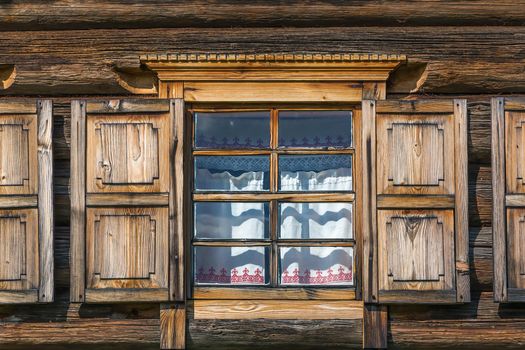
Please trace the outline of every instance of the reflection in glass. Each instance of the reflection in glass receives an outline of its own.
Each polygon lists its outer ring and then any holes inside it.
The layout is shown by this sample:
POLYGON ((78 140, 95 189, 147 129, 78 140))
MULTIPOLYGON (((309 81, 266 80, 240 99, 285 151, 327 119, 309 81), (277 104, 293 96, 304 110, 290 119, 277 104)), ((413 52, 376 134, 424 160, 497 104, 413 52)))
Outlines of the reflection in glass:
POLYGON ((287 239, 352 239, 353 235, 352 226, 352 203, 334 203, 336 202, 320 203, 280 203, 279 215, 280 229, 280 238, 287 239))
POLYGON ((279 157, 279 178, 280 176, 279 189, 282 191, 352 191, 352 155, 283 155, 279 157))
POLYGON ((263 285, 268 283, 267 269, 268 263, 268 247, 220 247, 198 246, 194 247, 195 263, 194 280, 196 284, 242 285, 263 285))
POLYGON ((353 251, 352 247, 280 247, 280 285, 353 285, 353 251))
POLYGON ((195 224, 195 237, 201 239, 264 239, 268 237, 268 232, 269 212, 268 203, 244 202, 195 202, 194 206, 195 224))
POLYGON ((252 112, 199 112, 195 113, 195 148, 228 149, 259 148, 269 148, 270 138, 270 111, 254 111, 252 112))
POLYGON ((269 156, 195 156, 195 190, 222 191, 264 191, 269 189, 269 156))
POLYGON ((352 115, 351 111, 279 111, 279 117, 278 132, 279 138, 278 142, 280 147, 317 148, 349 148, 352 144, 352 115))

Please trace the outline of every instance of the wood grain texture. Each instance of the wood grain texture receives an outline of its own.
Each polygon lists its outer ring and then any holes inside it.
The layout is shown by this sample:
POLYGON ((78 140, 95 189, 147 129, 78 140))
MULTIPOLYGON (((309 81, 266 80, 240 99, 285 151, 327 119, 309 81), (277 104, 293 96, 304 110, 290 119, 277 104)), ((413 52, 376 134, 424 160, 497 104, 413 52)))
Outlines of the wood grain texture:
POLYGON ((5 30, 35 30, 72 28, 77 29, 107 28, 186 27, 256 27, 265 26, 272 27, 293 26, 304 27, 334 25, 343 25, 364 26, 368 25, 383 26, 404 24, 405 26, 428 25, 438 26, 463 25, 521 25, 525 17, 518 11, 523 2, 502 1, 496 9, 489 10, 491 2, 480 0, 466 2, 458 1, 451 2, 422 0, 390 6, 380 1, 371 1, 364 3, 358 1, 304 2, 294 1, 287 3, 270 3, 263 1, 241 1, 234 4, 220 1, 206 1, 200 0, 188 1, 179 6, 159 1, 102 1, 68 1, 62 0, 46 5, 36 2, 3 4, 0 25, 5 30))
POLYGON ((40 261, 39 266, 40 270, 39 299, 40 302, 52 302, 54 297, 54 259, 53 230, 54 226, 53 201, 53 149, 52 145, 53 123, 52 100, 37 101, 38 111, 38 138, 37 142, 38 146, 38 225, 39 241, 40 261))
POLYGON ((238 83, 222 82, 186 82, 184 85, 184 100, 188 102, 297 102, 360 102, 362 95, 362 87, 358 84, 333 83, 311 82, 283 83, 279 82, 271 83, 247 82, 238 83))
POLYGON ((160 309, 160 349, 186 349, 186 309, 184 304, 161 304, 160 309))
MULTIPOLYGON (((525 92, 525 75, 514 62, 524 58, 524 53, 519 48, 521 43, 520 38, 525 31, 524 27, 473 27, 463 26, 441 28, 438 32, 432 26, 414 28, 403 26, 383 28, 374 27, 318 27, 315 31, 307 28, 227 28, 215 29, 183 28, 90 30, 14 32, 3 32, 0 47, 0 61, 16 63, 18 72, 17 79, 9 89, 0 92, 2 94, 43 94, 47 95, 80 94, 129 94, 117 81, 113 67, 139 67, 139 53, 157 53, 180 52, 195 53, 224 51, 226 45, 234 52, 274 52, 291 53, 304 52, 307 41, 310 52, 374 52, 382 54, 406 54, 410 61, 425 66, 424 75, 411 79, 418 82, 416 92, 466 94, 508 92, 518 93, 525 92), (494 47, 494 51, 486 50, 487 46, 494 47), (479 75, 480 69, 488 74, 479 75)), ((415 89, 409 88, 395 91, 406 94, 415 89)))
POLYGON ((363 349, 387 349, 388 323, 388 307, 384 305, 366 304, 365 303, 363 311, 363 349))
POLYGON ((366 303, 378 303, 378 273, 377 258, 378 254, 377 239, 376 187, 376 111, 375 113, 376 104, 374 100, 363 100, 362 105, 362 143, 361 147, 363 172, 362 181, 362 209, 363 273, 362 277, 363 281, 363 301, 366 303))
POLYGON ((363 315, 363 306, 362 302, 356 301, 348 301, 284 300, 195 300, 189 304, 188 311, 192 314, 191 317, 195 319, 279 319, 287 320, 292 319, 312 320, 335 319, 362 319, 363 315))
POLYGON ((468 160, 467 141, 468 135, 467 112, 467 102, 463 99, 457 99, 453 101, 454 107, 454 146, 455 154, 454 158, 455 196, 455 258, 456 280, 457 302, 470 302, 469 254, 468 213, 468 160))
POLYGON ((85 298, 85 221, 86 217, 85 208, 86 176, 85 172, 86 156, 86 101, 75 100, 71 102, 71 168, 70 172, 71 176, 71 220, 70 218, 71 226, 70 262, 71 266, 70 279, 70 293, 72 302, 83 302, 85 298))

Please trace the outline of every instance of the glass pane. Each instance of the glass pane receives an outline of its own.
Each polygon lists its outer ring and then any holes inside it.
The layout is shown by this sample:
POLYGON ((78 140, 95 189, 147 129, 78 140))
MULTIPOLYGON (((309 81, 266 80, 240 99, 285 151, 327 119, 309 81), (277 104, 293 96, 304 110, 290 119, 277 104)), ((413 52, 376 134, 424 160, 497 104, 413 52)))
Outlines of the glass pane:
POLYGON ((269 156, 195 156, 195 189, 199 190, 220 191, 265 191, 269 189, 269 156))
POLYGON ((279 178, 280 176, 279 189, 282 191, 352 191, 352 155, 284 155, 279 157, 279 178))
POLYGON ((194 280, 196 284, 244 285, 263 285, 268 283, 267 269, 268 263, 268 247, 217 247, 199 246, 194 248, 195 258, 195 265, 194 280))
POLYGON ((201 239, 264 239, 268 237, 269 209, 268 203, 240 202, 197 202, 194 204, 195 226, 195 237, 201 239))
POLYGON ((353 285, 353 251, 352 247, 280 247, 280 285, 353 285))
POLYGON ((279 147, 319 148, 349 148, 352 144, 352 115, 351 111, 281 111, 279 114, 279 147))
POLYGON ((195 114, 195 148, 201 148, 227 149, 258 148, 269 148, 270 140, 270 111, 255 111, 253 112, 219 112, 205 113, 199 112, 195 114))
POLYGON ((280 217, 280 238, 287 239, 352 239, 353 235, 352 224, 353 220, 352 213, 352 203, 280 203, 280 207, 279 211, 280 217))

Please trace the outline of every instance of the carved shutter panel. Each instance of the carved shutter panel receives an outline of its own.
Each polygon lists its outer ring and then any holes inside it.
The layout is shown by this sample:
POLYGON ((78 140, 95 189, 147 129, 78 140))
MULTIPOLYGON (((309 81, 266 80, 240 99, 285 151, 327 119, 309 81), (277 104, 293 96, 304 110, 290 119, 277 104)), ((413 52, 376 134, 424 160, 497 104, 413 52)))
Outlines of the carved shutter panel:
POLYGON ((525 155, 525 98, 493 98, 492 103, 492 138, 493 218, 494 279, 494 300, 500 302, 525 302, 525 155))
POLYGON ((72 141, 71 190, 72 194, 71 299, 78 302, 167 301, 176 299, 175 282, 177 253, 175 249, 175 206, 173 202, 175 146, 175 103, 168 100, 114 100, 110 101, 72 101, 72 141))
POLYGON ((54 271, 53 248, 52 161, 52 102, 48 100, 39 101, 4 101, 0 102, 0 304, 9 303, 53 302, 53 275, 54 271))
POLYGON ((363 186, 364 258, 364 300, 370 303, 453 303, 470 301, 468 253, 467 131, 466 100, 403 101, 379 101, 365 100, 363 104, 363 168, 365 173, 363 186))

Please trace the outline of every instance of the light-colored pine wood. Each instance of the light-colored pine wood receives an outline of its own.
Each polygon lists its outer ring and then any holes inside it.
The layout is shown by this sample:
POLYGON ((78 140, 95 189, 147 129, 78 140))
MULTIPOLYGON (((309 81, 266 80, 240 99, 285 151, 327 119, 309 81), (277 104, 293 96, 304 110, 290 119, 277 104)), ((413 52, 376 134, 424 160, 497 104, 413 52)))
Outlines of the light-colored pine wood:
POLYGON ((202 287, 194 287, 193 294, 193 299, 213 299, 248 300, 252 299, 267 300, 287 299, 310 300, 354 300, 356 295, 355 289, 347 288, 270 288, 266 289, 245 287, 239 288, 202 287))
POLYGON ((454 237, 454 212, 450 210, 379 210, 378 215, 378 248, 379 259, 378 263, 380 298, 382 291, 397 291, 414 290, 418 291, 455 290, 454 237))
POLYGON ((213 319, 217 320, 236 319, 299 319, 306 320, 341 319, 363 319, 363 305, 361 301, 297 300, 195 300, 189 304, 188 311, 193 319, 213 319))
POLYGON ((37 114, 37 108, 34 100, 21 100, 17 101, 13 100, 5 100, 0 102, 0 114, 37 114))
POLYGON ((71 217, 70 270, 70 298, 72 302, 81 302, 85 301, 85 221, 86 217, 85 208, 86 176, 86 101, 74 100, 71 104, 71 180, 71 217))
POLYGON ((52 102, 48 100, 37 101, 38 117, 38 214, 39 249, 40 251, 40 269, 39 302, 52 302, 54 299, 54 246, 53 241, 54 237, 53 232, 54 225, 53 204, 53 148, 52 144, 53 122, 53 113, 52 102))
POLYGON ((452 195, 441 195, 427 196, 407 195, 399 196, 391 195, 379 195, 377 198, 377 207, 381 209, 389 209, 396 208, 400 209, 421 208, 455 208, 455 197, 452 195))
POLYGON ((154 194, 148 193, 131 193, 88 193, 86 196, 86 204, 91 207, 102 206, 142 206, 146 205, 155 206, 167 206, 169 203, 169 194, 167 193, 154 194))
POLYGON ((186 349, 186 309, 184 304, 161 304, 160 309, 160 349, 186 349))
POLYGON ((36 207, 38 204, 38 196, 33 195, 31 196, 4 196, 0 197, 0 209, 4 209, 16 207, 36 207))
POLYGON ((513 208, 507 210, 506 219, 507 217, 507 240, 506 244, 507 260, 507 278, 508 288, 525 290, 525 210, 522 208, 513 208))
POLYGON ((276 83, 264 82, 186 82, 184 85, 184 100, 188 102, 217 102, 221 103, 230 102, 309 102, 360 102, 362 97, 362 87, 358 84, 340 83, 304 82, 290 83, 274 82, 276 83))
POLYGON ((141 207, 139 208, 88 208, 86 219, 86 288, 93 289, 98 289, 102 292, 106 288, 144 288, 157 289, 168 288, 168 240, 168 208, 155 208, 141 207))
POLYGON ((169 297, 169 289, 167 288, 150 289, 132 288, 131 289, 125 288, 108 288, 104 289, 85 289, 85 302, 90 303, 110 304, 117 303, 146 303, 150 302, 155 303, 168 301, 169 297))
MULTIPOLYGON (((139 112, 115 115, 107 115, 101 114, 93 115, 87 114, 87 158, 86 169, 87 193, 115 192, 123 193, 130 192, 169 192, 169 138, 170 132, 169 113, 163 113, 159 114, 139 112)), ((88 102, 88 106, 93 102, 88 102)))

